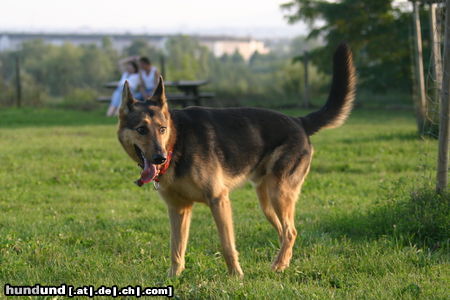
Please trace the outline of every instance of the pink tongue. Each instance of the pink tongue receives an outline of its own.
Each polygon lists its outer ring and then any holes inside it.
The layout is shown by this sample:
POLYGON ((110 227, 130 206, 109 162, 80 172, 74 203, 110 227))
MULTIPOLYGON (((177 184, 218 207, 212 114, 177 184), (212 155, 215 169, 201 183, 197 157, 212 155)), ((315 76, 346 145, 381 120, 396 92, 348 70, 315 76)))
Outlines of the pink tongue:
POLYGON ((157 172, 155 165, 151 164, 150 165, 146 159, 144 159, 144 162, 145 164, 143 172, 141 174, 141 181, 144 183, 148 183, 152 181, 156 176, 156 172, 157 172))

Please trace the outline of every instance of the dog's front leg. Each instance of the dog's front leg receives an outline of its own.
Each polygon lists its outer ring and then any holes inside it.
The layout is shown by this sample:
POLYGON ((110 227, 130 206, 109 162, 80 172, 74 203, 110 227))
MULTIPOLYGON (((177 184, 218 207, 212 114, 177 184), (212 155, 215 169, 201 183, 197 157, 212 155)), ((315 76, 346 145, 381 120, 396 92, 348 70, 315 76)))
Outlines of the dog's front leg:
POLYGON ((221 241, 223 254, 228 267, 229 273, 243 278, 243 273, 238 261, 238 253, 235 247, 235 240, 232 219, 231 203, 228 197, 228 192, 226 194, 212 199, 209 201, 209 205, 215 220, 217 226, 221 241))
POLYGON ((169 205, 168 209, 171 226, 171 267, 169 271, 169 276, 177 276, 184 270, 185 266, 185 252, 188 240, 192 209, 192 205, 187 205, 179 207, 169 205))

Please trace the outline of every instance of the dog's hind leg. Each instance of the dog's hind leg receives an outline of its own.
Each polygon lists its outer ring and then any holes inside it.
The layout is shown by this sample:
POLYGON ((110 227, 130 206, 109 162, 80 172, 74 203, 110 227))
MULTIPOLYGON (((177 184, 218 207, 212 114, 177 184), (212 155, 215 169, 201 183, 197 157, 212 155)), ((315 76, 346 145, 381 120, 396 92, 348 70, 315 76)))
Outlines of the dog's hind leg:
POLYGON ((169 213, 171 228, 171 267, 169 271, 169 276, 177 276, 184 270, 185 266, 185 252, 187 244, 192 211, 192 205, 188 205, 179 207, 169 205, 168 209, 169 213))
POLYGON ((235 275, 242 277, 243 273, 238 261, 238 253, 235 247, 235 240, 232 219, 232 215, 231 204, 228 195, 228 191, 221 193, 221 195, 213 198, 209 201, 209 205, 218 229, 219 234, 221 242, 223 254, 230 274, 235 275))
POLYGON ((293 173, 285 174, 281 177, 273 176, 268 177, 266 186, 271 202, 273 208, 281 223, 282 229, 281 240, 281 247, 277 256, 272 265, 272 269, 276 271, 282 271, 289 266, 292 255, 293 248, 297 234, 294 222, 295 216, 295 205, 297 200, 303 183, 308 173, 312 156, 309 155, 300 161, 293 173))
POLYGON ((260 205, 265 215, 269 222, 273 225, 277 232, 280 244, 282 243, 282 226, 280 221, 277 216, 273 207, 272 206, 265 181, 262 181, 256 188, 257 193, 260 205))
POLYGON ((272 269, 276 271, 282 271, 289 266, 290 261, 292 256, 292 251, 295 241, 297 234, 294 222, 295 204, 298 193, 287 193, 279 191, 278 195, 272 198, 272 204, 276 213, 278 217, 281 221, 282 228, 281 239, 281 247, 277 256, 274 261, 272 265, 272 269))
MULTIPOLYGON (((301 154, 297 159, 288 156, 292 151, 279 156, 280 158, 274 163, 274 173, 267 175, 264 179, 267 191, 273 208, 280 221, 282 229, 281 238, 281 247, 279 252, 272 265, 273 271, 282 271, 288 267, 292 257, 292 252, 297 234, 294 223, 295 215, 295 205, 302 186, 308 173, 311 162, 313 150, 312 147, 309 149, 298 149, 301 154)), ((295 148, 294 145, 291 149, 295 148)))

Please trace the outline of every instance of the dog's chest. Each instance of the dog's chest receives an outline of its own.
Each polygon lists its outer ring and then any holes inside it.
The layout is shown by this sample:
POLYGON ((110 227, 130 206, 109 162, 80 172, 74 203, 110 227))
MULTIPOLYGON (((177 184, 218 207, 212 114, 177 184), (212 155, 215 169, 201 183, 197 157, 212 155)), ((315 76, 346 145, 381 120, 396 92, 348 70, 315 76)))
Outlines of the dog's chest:
POLYGON ((190 178, 185 178, 181 179, 178 179, 166 185, 163 182, 158 190, 164 200, 169 204, 177 204, 197 202, 205 202, 205 194, 204 190, 200 189, 197 184, 193 182, 190 178))

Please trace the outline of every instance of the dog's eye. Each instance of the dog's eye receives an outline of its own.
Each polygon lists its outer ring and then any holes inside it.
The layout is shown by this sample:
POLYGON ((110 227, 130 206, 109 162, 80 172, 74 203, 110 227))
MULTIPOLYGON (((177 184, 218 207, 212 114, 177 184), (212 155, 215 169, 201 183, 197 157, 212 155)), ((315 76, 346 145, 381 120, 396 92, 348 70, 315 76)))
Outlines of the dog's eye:
POLYGON ((167 128, 165 127, 160 127, 159 132, 160 130, 160 134, 164 134, 165 133, 167 128))
POLYGON ((140 135, 144 135, 148 133, 148 131, 147 127, 143 126, 136 128, 136 130, 140 135))

